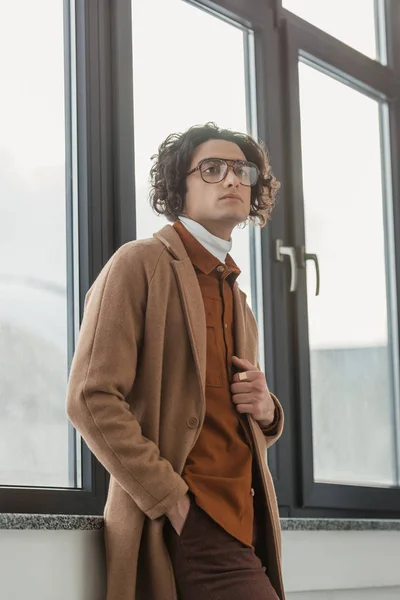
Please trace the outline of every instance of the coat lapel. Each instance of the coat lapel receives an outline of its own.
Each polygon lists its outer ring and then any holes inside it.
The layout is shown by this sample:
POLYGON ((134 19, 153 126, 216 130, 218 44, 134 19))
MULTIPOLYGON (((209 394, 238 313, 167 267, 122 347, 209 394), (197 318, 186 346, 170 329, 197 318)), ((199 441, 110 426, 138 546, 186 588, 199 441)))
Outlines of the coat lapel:
POLYGON ((205 310, 200 288, 195 271, 182 242, 179 236, 172 226, 168 225, 153 235, 158 239, 166 246, 168 250, 175 258, 171 263, 177 282, 189 338, 193 353, 202 396, 202 398, 205 402, 206 358, 207 344, 205 310))
POLYGON ((196 365, 197 372, 201 387, 203 397, 205 397, 206 357, 207 342, 206 335, 206 324, 204 304, 197 277, 189 257, 185 259, 172 261, 172 266, 174 270, 178 285, 182 303, 190 341, 196 365))

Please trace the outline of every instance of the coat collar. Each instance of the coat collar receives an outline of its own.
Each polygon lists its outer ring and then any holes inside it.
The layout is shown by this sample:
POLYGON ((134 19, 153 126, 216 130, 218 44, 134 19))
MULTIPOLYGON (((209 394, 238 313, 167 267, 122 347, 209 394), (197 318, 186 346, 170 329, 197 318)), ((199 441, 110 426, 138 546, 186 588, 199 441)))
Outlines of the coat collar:
POLYGON ((171 225, 165 225, 162 229, 157 232, 153 234, 153 237, 161 241, 167 249, 174 257, 177 260, 183 260, 189 257, 188 256, 186 250, 180 238, 180 237, 171 225))

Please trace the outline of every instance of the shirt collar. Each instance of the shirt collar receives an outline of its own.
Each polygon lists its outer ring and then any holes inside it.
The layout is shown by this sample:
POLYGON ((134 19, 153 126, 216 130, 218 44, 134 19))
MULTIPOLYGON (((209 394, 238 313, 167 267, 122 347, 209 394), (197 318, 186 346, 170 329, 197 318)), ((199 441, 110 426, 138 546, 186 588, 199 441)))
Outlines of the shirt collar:
POLYGON ((225 263, 227 255, 231 250, 232 246, 232 240, 226 241, 212 234, 203 226, 199 223, 187 217, 180 216, 179 219, 190 233, 212 254, 218 258, 220 262, 225 263))
MULTIPOLYGON (((191 233, 181 219, 178 221, 176 221, 173 226, 179 235, 184 245, 192 264, 205 274, 209 274, 222 264, 227 267, 226 276, 233 272, 235 280, 241 272, 239 268, 229 254, 225 254, 226 258, 223 262, 207 248, 197 237, 191 233)), ((231 245, 231 243, 212 236, 216 239, 231 245)), ((206 231, 202 226, 196 223, 199 226, 206 231)))

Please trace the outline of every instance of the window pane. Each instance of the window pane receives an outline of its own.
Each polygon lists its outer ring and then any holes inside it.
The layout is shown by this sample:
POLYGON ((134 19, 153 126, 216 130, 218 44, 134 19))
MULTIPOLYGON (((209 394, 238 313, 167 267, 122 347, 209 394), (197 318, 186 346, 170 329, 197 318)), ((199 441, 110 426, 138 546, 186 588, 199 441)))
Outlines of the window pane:
POLYGON ((283 7, 298 15, 298 16, 357 50, 373 59, 377 59, 377 47, 375 13, 375 0, 331 0, 327 1, 315 0, 283 0, 283 7))
MULTIPOLYGON (((171 133, 184 131, 192 125, 213 121, 219 126, 240 131, 247 131, 244 36, 242 30, 180 0, 135 0, 132 4, 133 18, 134 104, 135 132, 135 154, 137 233, 138 238, 150 237, 168 221, 153 214, 148 199, 148 176, 151 164, 150 157, 157 152, 158 145, 171 133), (208 65, 214 66, 220 64, 219 68, 204 68, 208 65)), ((242 270, 239 283, 251 303, 249 227, 234 230, 232 256, 242 270)))
POLYGON ((314 473, 316 481, 389 486, 397 484, 395 406, 398 401, 398 361, 395 339, 396 325, 393 271, 393 251, 389 243, 391 225, 385 215, 390 214, 389 199, 383 197, 380 115, 380 106, 376 101, 305 64, 299 63, 306 242, 306 252, 318 254, 321 272, 321 292, 315 297, 315 271, 312 261, 307 261, 308 309, 312 395, 314 473))
POLYGON ((0 485, 37 486, 68 486, 68 422, 65 413, 65 393, 67 373, 66 266, 64 75, 63 36, 63 0, 21 0, 17 3, 3 2, 0 8, 0 69, 2 80, 0 100, 0 396, 0 485))

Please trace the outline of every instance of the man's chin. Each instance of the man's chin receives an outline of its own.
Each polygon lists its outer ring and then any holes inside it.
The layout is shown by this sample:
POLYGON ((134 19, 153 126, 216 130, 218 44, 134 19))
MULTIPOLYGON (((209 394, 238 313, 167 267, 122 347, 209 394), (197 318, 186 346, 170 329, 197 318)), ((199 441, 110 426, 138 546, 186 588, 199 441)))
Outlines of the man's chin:
POLYGON ((235 226, 247 220, 248 215, 245 214, 241 211, 226 211, 225 214, 221 215, 221 216, 219 220, 228 222, 234 226, 235 226))

